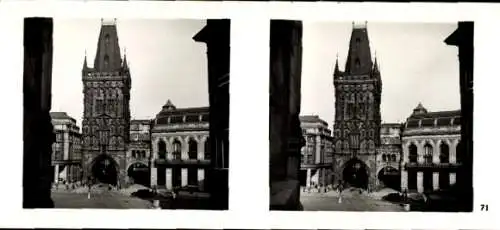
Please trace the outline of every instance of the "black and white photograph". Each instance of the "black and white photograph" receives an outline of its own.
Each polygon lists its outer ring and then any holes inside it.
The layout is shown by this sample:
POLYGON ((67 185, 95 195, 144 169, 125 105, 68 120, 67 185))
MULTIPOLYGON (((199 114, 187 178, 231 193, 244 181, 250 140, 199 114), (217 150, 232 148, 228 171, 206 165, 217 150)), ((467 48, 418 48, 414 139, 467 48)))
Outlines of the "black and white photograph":
POLYGON ((62 208, 151 209, 197 209, 220 210, 228 209, 229 130, 229 63, 230 19, 212 19, 206 20, 184 19, 180 20, 100 18, 92 19, 64 18, 24 18, 24 127, 23 208, 62 208))
POLYGON ((473 22, 437 23, 355 22, 271 20, 270 45, 270 210, 341 211, 397 211, 472 212, 473 191, 472 180, 472 120, 473 22))

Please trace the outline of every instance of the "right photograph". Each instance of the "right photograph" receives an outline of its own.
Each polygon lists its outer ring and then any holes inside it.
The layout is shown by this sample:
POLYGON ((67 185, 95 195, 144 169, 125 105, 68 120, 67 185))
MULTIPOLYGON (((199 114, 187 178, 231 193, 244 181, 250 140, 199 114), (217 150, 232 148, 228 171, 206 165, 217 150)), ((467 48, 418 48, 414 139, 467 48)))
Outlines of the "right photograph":
POLYGON ((472 172, 473 158, 472 149, 474 22, 430 23, 377 22, 373 21, 351 22, 271 20, 270 43, 270 125, 269 129, 270 151, 270 210, 341 211, 390 211, 473 212, 473 193, 472 172))

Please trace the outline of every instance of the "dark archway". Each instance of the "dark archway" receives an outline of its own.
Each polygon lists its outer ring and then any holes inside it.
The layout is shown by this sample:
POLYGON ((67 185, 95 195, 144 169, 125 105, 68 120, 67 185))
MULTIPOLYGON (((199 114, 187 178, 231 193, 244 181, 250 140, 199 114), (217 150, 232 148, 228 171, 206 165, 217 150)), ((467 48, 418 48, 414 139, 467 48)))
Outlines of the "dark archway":
POLYGON ((347 162, 344 168, 343 173, 343 179, 346 184, 353 187, 367 189, 368 185, 368 172, 366 164, 360 160, 355 158, 347 162))
POLYGON ((117 164, 113 158, 108 155, 104 154, 101 154, 95 158, 91 169, 93 178, 99 183, 104 183, 113 185, 117 185, 118 175, 117 164))
POLYGON ((401 175, 400 171, 395 168, 390 166, 386 166, 379 171, 378 175, 378 179, 382 182, 384 187, 386 187, 391 188, 396 190, 400 190, 401 180, 401 175))
POLYGON ((142 163, 137 162, 129 166, 127 173, 128 177, 131 179, 132 183, 137 184, 143 185, 147 187, 149 187, 150 183, 149 168, 148 166, 142 163))

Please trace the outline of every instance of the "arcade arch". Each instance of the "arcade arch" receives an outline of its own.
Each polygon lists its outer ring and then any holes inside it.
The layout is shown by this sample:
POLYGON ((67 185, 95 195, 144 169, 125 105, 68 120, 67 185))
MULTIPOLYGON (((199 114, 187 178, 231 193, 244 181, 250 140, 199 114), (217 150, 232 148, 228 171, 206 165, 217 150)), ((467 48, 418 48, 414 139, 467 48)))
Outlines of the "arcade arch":
POLYGON ((149 168, 146 164, 138 162, 137 162, 130 165, 127 170, 127 175, 131 181, 132 183, 137 184, 143 185, 149 187, 150 183, 149 168))

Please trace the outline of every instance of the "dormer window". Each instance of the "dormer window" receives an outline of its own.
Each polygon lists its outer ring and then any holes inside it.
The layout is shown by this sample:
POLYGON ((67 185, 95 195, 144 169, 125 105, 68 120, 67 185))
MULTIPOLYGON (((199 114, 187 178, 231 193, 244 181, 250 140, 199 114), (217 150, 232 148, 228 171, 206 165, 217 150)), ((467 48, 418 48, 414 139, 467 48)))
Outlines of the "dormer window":
POLYGON ((106 55, 104 57, 104 67, 107 68, 109 64, 109 57, 110 56, 106 55))
POLYGON ((105 45, 108 46, 109 44, 110 38, 109 34, 106 34, 105 37, 105 45))

